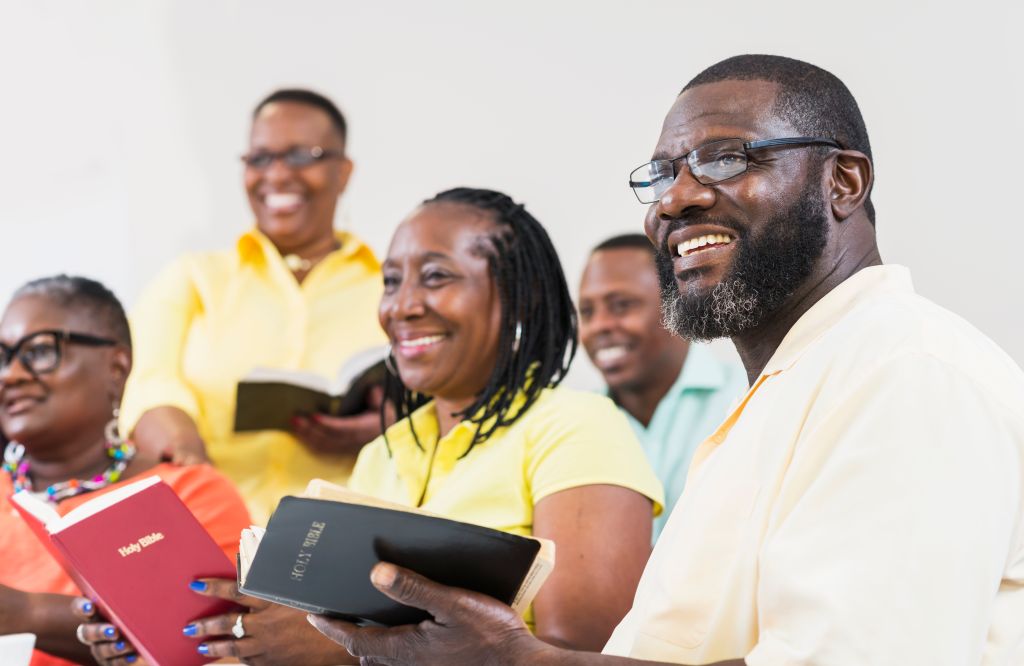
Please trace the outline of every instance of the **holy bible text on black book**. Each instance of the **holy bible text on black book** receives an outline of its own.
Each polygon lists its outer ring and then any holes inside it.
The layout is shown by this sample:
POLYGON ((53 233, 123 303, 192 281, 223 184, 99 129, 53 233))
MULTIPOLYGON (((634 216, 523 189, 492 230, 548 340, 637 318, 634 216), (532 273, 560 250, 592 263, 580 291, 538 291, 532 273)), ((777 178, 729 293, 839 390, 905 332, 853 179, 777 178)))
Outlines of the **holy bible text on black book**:
POLYGON ((315 613, 390 626, 415 623, 430 617, 424 611, 399 604, 376 590, 369 581, 370 569, 382 560, 410 569, 443 584, 479 591, 513 606, 521 589, 526 589, 542 544, 538 540, 425 514, 319 499, 285 496, 274 513, 243 579, 240 573, 241 592, 315 613))

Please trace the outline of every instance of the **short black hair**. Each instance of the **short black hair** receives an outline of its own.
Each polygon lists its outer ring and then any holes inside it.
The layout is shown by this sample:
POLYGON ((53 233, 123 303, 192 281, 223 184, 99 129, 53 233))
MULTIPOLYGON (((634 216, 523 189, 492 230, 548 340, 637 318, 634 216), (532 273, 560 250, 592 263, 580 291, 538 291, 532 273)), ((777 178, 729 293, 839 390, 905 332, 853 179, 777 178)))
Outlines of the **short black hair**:
MULTIPOLYGON (((819 67, 799 60, 774 55, 748 54, 732 57, 710 66, 687 83, 680 94, 700 85, 730 80, 756 80, 776 83, 779 87, 773 111, 778 117, 787 121, 803 135, 833 138, 844 148, 862 152, 873 162, 871 147, 865 124, 857 102, 847 87, 838 77, 819 67)), ((864 203, 865 210, 871 223, 875 224, 875 212, 869 191, 864 203)))
MULTIPOLYGON (((535 217, 505 194, 493 190, 462 187, 441 192, 423 205, 446 203, 468 206, 490 216, 498 227, 481 245, 499 294, 501 305, 501 326, 496 364, 483 390, 459 416, 477 425, 475 436, 465 454, 500 428, 510 426, 534 404, 543 389, 556 386, 564 379, 577 350, 577 325, 576 312, 558 255, 546 231, 535 217), (521 393, 526 400, 513 410, 513 404, 521 393)), ((397 409, 398 420, 407 417, 422 403, 422 397, 406 388, 398 381, 400 388, 397 409)))
POLYGON ((347 138, 347 124, 343 114, 331 100, 325 96, 310 90, 295 88, 275 90, 260 102, 255 108, 252 115, 254 120, 265 106, 277 102, 290 102, 302 104, 316 108, 326 113, 335 129, 339 134, 343 144, 347 138))
POLYGON ((113 292, 101 283, 85 277, 61 274, 33 280, 18 288, 12 296, 12 302, 22 297, 37 296, 45 298, 64 309, 74 309, 87 314, 101 329, 100 333, 110 336, 120 344, 131 350, 132 346, 129 324, 124 308, 113 292))
POLYGON ((656 256, 656 249, 647 236, 637 233, 630 233, 614 236, 603 241, 593 248, 591 254, 604 250, 621 249, 641 249, 650 253, 652 257, 656 256))

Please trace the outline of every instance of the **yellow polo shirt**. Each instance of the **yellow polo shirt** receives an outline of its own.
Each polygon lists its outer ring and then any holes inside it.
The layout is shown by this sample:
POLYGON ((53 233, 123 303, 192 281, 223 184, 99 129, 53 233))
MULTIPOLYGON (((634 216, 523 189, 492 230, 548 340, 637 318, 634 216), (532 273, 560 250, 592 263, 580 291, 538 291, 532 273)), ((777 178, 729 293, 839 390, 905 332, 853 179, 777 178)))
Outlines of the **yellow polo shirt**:
POLYGON ((281 496, 301 493, 309 479, 319 477, 343 484, 348 478, 355 456, 315 456, 289 433, 274 431, 234 434, 233 425, 237 381, 256 365, 310 371, 332 378, 348 356, 364 348, 387 342, 376 317, 382 286, 379 263, 370 249, 351 233, 336 233, 341 246, 315 266, 300 286, 269 239, 254 229, 241 236, 233 251, 187 254, 169 265, 144 292, 132 314, 135 361, 122 408, 124 432, 129 432, 144 411, 164 404, 181 408, 195 420, 213 463, 238 486, 257 524, 264 524, 281 496))
POLYGON ((882 265, 862 270, 826 295, 795 324, 744 399, 694 455, 683 495, 654 550, 630 611, 612 636, 604 652, 672 663, 698 664, 743 657, 749 666, 946 666, 1023 664, 1024 654, 1024 375, 1009 357, 966 322, 914 293, 906 268, 882 265))
POLYGON ((361 450, 348 486, 356 491, 413 507, 423 495, 422 509, 445 517, 521 535, 532 535, 534 506, 546 496, 571 488, 595 484, 609 484, 632 489, 654 501, 654 516, 660 512, 664 501, 661 487, 625 417, 607 397, 561 388, 545 389, 527 412, 509 427, 501 428, 466 453, 477 426, 465 420, 440 439, 433 401, 410 415, 422 449, 414 442, 408 419, 399 422, 386 430, 391 453, 382 436, 361 450))

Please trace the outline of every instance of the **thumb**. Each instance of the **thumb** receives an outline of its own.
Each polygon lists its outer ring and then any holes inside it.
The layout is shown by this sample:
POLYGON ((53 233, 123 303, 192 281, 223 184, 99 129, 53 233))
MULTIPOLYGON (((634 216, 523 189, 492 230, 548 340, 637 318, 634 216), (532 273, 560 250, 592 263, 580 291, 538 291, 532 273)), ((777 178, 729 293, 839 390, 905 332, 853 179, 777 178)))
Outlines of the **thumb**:
POLYGON ((411 571, 386 562, 380 562, 371 570, 371 581, 375 587, 388 597, 405 605, 425 610, 431 614, 439 624, 450 624, 457 616, 465 600, 477 594, 472 592, 439 584, 411 571))

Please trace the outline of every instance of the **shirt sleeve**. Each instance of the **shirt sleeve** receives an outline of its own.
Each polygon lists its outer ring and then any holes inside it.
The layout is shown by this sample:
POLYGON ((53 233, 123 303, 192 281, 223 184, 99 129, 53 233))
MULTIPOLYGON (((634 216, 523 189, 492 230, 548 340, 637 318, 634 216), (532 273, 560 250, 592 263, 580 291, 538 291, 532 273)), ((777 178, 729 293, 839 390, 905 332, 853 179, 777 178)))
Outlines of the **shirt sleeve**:
POLYGON ((133 369, 128 381, 121 410, 122 432, 130 433, 144 412, 158 406, 171 406, 179 408, 198 421, 199 407, 195 394, 184 378, 182 369, 185 343, 193 319, 200 310, 200 300, 189 273, 187 256, 174 262, 162 271, 143 293, 131 317, 133 344, 133 369))
POLYGON ((251 525, 249 514, 242 498, 232 483, 218 471, 208 465, 195 465, 182 468, 174 468, 178 475, 170 484, 180 498, 233 563, 236 559, 241 531, 251 525))
POLYGON ((547 496, 566 489, 587 485, 604 484, 622 486, 636 491, 651 499, 654 504, 654 515, 660 514, 664 504, 663 490, 627 420, 610 400, 602 396, 554 389, 548 399, 533 406, 539 413, 532 421, 528 439, 526 473, 534 505, 547 496))
MULTIPOLYGON (((819 420, 810 415, 776 499, 772 522, 777 526, 761 547, 758 595, 760 639, 746 659, 749 666, 841 666, 927 664, 934 666, 980 664, 993 616, 1007 617, 996 601, 1012 552, 1019 553, 1022 461, 1008 409, 959 372, 938 360, 922 354, 889 361, 852 389, 841 407, 819 420)), ((1014 644, 1020 645, 1024 598, 1019 590, 998 603, 1017 604, 1014 644)))

